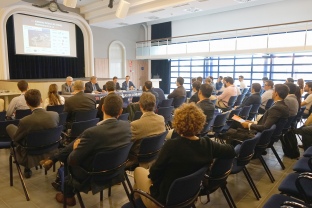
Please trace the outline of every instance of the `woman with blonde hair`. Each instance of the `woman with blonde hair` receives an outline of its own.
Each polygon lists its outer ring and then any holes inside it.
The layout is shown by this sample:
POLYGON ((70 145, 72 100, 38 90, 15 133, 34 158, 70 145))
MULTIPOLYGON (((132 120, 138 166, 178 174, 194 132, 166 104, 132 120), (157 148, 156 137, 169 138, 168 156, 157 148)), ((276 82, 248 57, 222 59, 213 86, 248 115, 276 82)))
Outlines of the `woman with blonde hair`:
POLYGON ((59 95, 58 94, 58 86, 55 84, 51 84, 49 87, 48 96, 45 100, 43 106, 46 109, 47 106, 62 105, 64 105, 65 101, 64 97, 59 95))
MULTIPOLYGON (((178 135, 177 137, 166 141, 159 154, 155 162, 149 170, 139 167, 135 169, 134 173, 135 187, 148 193, 160 203, 165 204, 167 195, 172 182, 176 179, 191 174, 205 166, 209 167, 213 161, 214 158, 233 158, 235 154, 234 148, 230 145, 216 143, 218 142, 211 141, 209 137, 201 137, 197 136, 201 131, 206 121, 206 117, 200 108, 199 108, 193 103, 187 103, 174 110, 174 115, 173 126, 178 135)), ((146 207, 157 207, 153 202, 142 196, 142 200, 146 207)))

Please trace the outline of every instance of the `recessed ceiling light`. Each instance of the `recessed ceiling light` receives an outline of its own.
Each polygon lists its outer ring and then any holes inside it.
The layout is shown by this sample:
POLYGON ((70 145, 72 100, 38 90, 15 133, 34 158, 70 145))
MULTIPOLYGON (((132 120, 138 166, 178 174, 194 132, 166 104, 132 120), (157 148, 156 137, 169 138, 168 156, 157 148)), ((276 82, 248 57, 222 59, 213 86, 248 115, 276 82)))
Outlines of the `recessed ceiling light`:
POLYGON ((184 11, 191 13, 199 12, 203 10, 195 7, 191 7, 187 9, 184 9, 184 11))
POLYGON ((166 10, 164 9, 157 9, 159 10, 154 10, 149 13, 155 13, 166 10))
POLYGON ((128 26, 130 24, 126 23, 116 23, 119 25, 124 26, 128 26))
POLYGON ((233 0, 239 3, 246 3, 254 1, 257 1, 255 0, 233 0))
POLYGON ((190 5, 187 3, 186 4, 182 4, 171 7, 173 8, 177 8, 186 6, 190 5))
POLYGON ((161 19, 159 17, 155 16, 150 16, 148 17, 144 17, 151 20, 156 20, 161 19))

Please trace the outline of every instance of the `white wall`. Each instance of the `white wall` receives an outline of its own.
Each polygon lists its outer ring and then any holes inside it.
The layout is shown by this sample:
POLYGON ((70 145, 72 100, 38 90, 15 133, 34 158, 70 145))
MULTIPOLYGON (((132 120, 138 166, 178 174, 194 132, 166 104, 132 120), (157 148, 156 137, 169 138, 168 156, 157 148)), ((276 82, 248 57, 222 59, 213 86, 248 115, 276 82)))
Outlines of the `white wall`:
POLYGON ((136 46, 135 45, 137 41, 143 41, 145 35, 143 27, 140 25, 131 25, 133 26, 129 26, 113 29, 108 29, 97 27, 91 26, 91 29, 93 34, 94 50, 94 57, 97 58, 108 58, 108 56, 109 46, 111 42, 117 40, 123 43, 126 49, 126 59, 129 60, 134 60, 136 59, 135 50, 136 46))
POLYGON ((312 20, 312 0, 288 0, 286 1, 278 2, 276 3, 247 8, 231 11, 208 15, 181 20, 173 21, 172 24, 172 37, 203 33, 212 32, 235 29, 246 28, 250 27, 261 26, 284 23, 294 22, 308 20, 312 20))

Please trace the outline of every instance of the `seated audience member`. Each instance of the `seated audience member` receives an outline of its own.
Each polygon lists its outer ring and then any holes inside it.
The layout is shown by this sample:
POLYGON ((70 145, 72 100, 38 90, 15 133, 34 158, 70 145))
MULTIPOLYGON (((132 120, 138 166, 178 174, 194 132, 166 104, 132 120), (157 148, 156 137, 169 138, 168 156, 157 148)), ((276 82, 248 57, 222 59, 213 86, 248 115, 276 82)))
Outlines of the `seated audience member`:
POLYGON ((221 90, 221 89, 223 85, 223 77, 221 76, 219 76, 215 85, 217 85, 215 87, 217 91, 221 90))
POLYGON ((255 133, 264 131, 263 130, 271 128, 272 125, 277 123, 280 118, 288 119, 289 115, 289 110, 287 106, 284 101, 289 92, 289 88, 284 84, 276 84, 273 92, 272 97, 275 103, 272 107, 265 112, 258 122, 246 121, 242 123, 234 122, 232 123, 231 127, 225 134, 228 138, 227 142, 231 144, 233 139, 242 141, 253 137, 255 133))
MULTIPOLYGON (((58 161, 67 162, 70 167, 75 183, 80 185, 80 191, 87 192, 91 189, 93 193, 97 193, 102 188, 91 182, 87 175, 81 172, 79 168, 80 167, 88 171, 92 171, 92 162, 97 153, 102 152, 109 151, 125 145, 129 143, 131 138, 130 122, 119 120, 116 119, 122 114, 122 98, 113 92, 105 97, 103 108, 104 117, 104 121, 99 125, 86 130, 74 141, 68 145, 57 154, 42 162, 44 168, 48 170, 52 165, 54 163, 58 161)), ((66 193, 57 193, 55 198, 59 203, 63 203, 65 194, 67 199, 66 201, 67 205, 72 206, 76 204, 73 187, 69 183, 67 186, 66 193)))
POLYGON ((241 74, 238 79, 240 83, 240 88, 239 86, 241 92, 245 87, 246 89, 246 84, 244 82, 244 78, 241 74))
POLYGON ((69 95, 73 93, 74 92, 73 85, 73 78, 70 76, 69 75, 66 79, 66 83, 62 84, 62 95, 69 95))
POLYGON ((295 116, 297 115, 300 103, 299 103, 295 94, 297 87, 296 85, 290 82, 285 83, 289 88, 289 93, 285 99, 284 100, 286 105, 288 106, 289 110, 289 115, 290 117, 295 116))
POLYGON ((258 83, 253 83, 251 87, 251 95, 245 99, 244 100, 241 105, 233 107, 235 108, 233 109, 241 108, 255 104, 261 104, 261 96, 260 98, 261 85, 258 83))
MULTIPOLYGON (((119 83, 118 84, 118 79, 115 75, 113 78, 113 82, 115 86, 115 90, 120 90, 121 89, 119 83)), ((106 87, 106 83, 104 86, 103 84, 103 89, 104 91, 108 91, 106 87)))
POLYGON ((216 92, 215 84, 213 83, 211 78, 209 77, 205 79, 205 84, 209 84, 212 88, 214 93, 215 92, 216 92))
POLYGON ((212 87, 208 84, 202 84, 198 92, 199 101, 196 104, 203 112, 206 116, 206 123, 213 119, 215 109, 214 105, 209 98, 210 98, 212 91, 212 87))
POLYGON ((133 90, 135 87, 132 81, 130 81, 130 77, 128 74, 126 77, 126 82, 125 80, 122 84, 122 90, 133 90))
POLYGON ((237 96, 238 90, 238 88, 232 84, 234 84, 234 81, 232 77, 226 77, 225 79, 224 77, 225 87, 225 88, 221 95, 217 96, 217 99, 216 106, 220 108, 227 108, 228 106, 228 102, 231 96, 237 96))
POLYGON ((152 83, 151 81, 146 81, 143 87, 143 91, 145 92, 149 92, 153 94, 155 96, 156 100, 156 106, 157 106, 159 101, 159 97, 158 93, 153 90, 152 83))
MULTIPOLYGON (((193 102, 188 104, 184 104, 175 110, 173 125, 179 136, 173 139, 166 141, 155 162, 149 170, 139 167, 135 169, 134 176, 135 186, 140 189, 148 193, 159 202, 165 204, 168 192, 172 182, 176 179, 190 174, 205 166, 209 167, 212 163, 214 158, 232 158, 235 156, 235 152, 232 146, 211 141, 209 137, 196 137, 202 129, 206 119, 205 115, 202 112, 193 102)), ((142 200, 145 206, 151 208, 158 207, 148 199, 142 196, 142 200)))
POLYGON ((192 85, 192 90, 194 93, 190 99, 189 101, 190 103, 192 102, 197 103, 199 101, 198 94, 199 89, 201 85, 202 84, 198 81, 195 81, 192 85))
POLYGON ((32 111, 32 114, 25 117, 20 120, 18 127, 12 124, 8 125, 6 129, 8 134, 15 144, 16 155, 16 159, 19 164, 25 167, 24 174, 26 178, 30 178, 32 174, 31 168, 38 165, 40 160, 50 156, 53 153, 49 152, 42 155, 35 156, 31 156, 27 155, 27 151, 19 145, 25 143, 25 138, 30 132, 57 127, 59 122, 59 117, 58 113, 51 111, 46 111, 40 107, 42 101, 40 91, 35 89, 30 89, 25 93, 25 97, 26 103, 32 111))
MULTIPOLYGON (((97 118, 101 119, 99 120, 102 121, 103 119, 103 114, 102 107, 104 103, 104 101, 106 96, 105 96, 103 97, 102 97, 97 108, 98 110, 97 114, 97 118)), ((106 89, 108 93, 108 94, 115 93, 115 86, 116 86, 114 82, 113 81, 110 81, 106 82, 106 89)))
POLYGON ((172 92, 168 95, 168 99, 172 98, 185 97, 186 97, 186 91, 183 85, 184 83, 184 79, 182 77, 178 77, 176 82, 177 88, 172 92))
POLYGON ((156 114, 155 115, 154 111, 156 104, 156 100, 154 95, 148 92, 145 92, 141 95, 139 103, 140 109, 143 114, 140 119, 131 122, 131 125, 132 139, 131 139, 134 143, 130 151, 130 153, 129 157, 130 161, 126 164, 129 165, 137 163, 137 158, 133 156, 139 152, 139 151, 141 140, 144 138, 157 135, 162 133, 166 131, 164 117, 156 114))
POLYGON ((263 84, 264 86, 265 82, 269 80, 268 77, 264 77, 262 78, 263 84))
POLYGON ((20 110, 29 109, 29 107, 26 102, 25 98, 25 94, 28 89, 28 83, 24 80, 22 80, 17 83, 17 85, 18 87, 21 92, 21 95, 17 97, 14 97, 11 101, 8 107, 6 114, 7 119, 11 119, 14 118, 16 109, 17 110, 20 110))
POLYGON ((294 79, 292 78, 287 78, 286 81, 286 83, 293 83, 294 85, 294 79))
POLYGON ((305 90, 308 94, 307 98, 302 102, 301 101, 301 106, 306 106, 306 110, 305 108, 304 113, 306 115, 309 115, 311 111, 310 110, 310 109, 312 105, 312 82, 307 82, 305 86, 305 90))
POLYGON ((200 82, 202 85, 203 79, 200 75, 199 78, 198 76, 196 80, 200 82))
POLYGON ((97 78, 96 76, 92 76, 90 79, 90 81, 85 84, 85 88, 84 92, 87 93, 93 93, 97 94, 102 92, 102 91, 97 82, 97 78))
POLYGON ((58 88, 56 84, 51 84, 49 87, 48 96, 45 100, 43 106, 45 110, 47 106, 64 105, 65 101, 64 97, 59 95, 58 94, 58 88))
POLYGON ((96 103, 95 97, 91 95, 87 94, 84 93, 84 85, 83 81, 79 80, 76 80, 74 84, 74 93, 73 91, 74 96, 70 97, 66 100, 64 108, 64 112, 66 112, 68 113, 67 120, 68 122, 72 122, 73 121, 75 116, 74 113, 76 111, 85 111, 95 109, 96 103))
POLYGON ((310 114, 310 115, 307 119, 302 127, 295 129, 295 133, 298 134, 302 135, 302 145, 298 145, 298 146, 304 148, 302 149, 307 150, 311 145, 312 147, 312 114, 310 114))
POLYGON ((300 96, 303 94, 304 90, 304 80, 301 78, 300 77, 297 81, 297 85, 299 86, 300 92, 300 96))
POLYGON ((272 99, 273 89, 274 85, 273 81, 269 80, 267 80, 266 82, 265 80, 264 88, 265 92, 261 95, 261 103, 260 107, 258 111, 260 114, 264 114, 266 110, 265 111, 265 107, 266 105, 268 100, 271 99, 272 99))

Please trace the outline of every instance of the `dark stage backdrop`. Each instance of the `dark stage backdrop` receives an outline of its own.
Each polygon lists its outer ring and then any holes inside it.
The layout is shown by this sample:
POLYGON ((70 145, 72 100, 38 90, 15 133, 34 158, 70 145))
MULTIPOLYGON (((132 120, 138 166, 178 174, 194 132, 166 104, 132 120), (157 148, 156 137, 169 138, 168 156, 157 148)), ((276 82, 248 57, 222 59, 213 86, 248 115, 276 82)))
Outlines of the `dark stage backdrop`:
MULTIPOLYGON (((170 83, 171 65, 171 61, 166 59, 167 60, 152 60, 151 63, 151 74, 153 79, 153 75, 159 75, 159 76, 162 80, 160 83, 160 88, 163 89, 163 90, 165 94, 169 94, 170 90, 170 83)), ((171 23, 172 22, 164 22, 166 23, 155 24, 151 26, 151 39, 169 38, 172 36, 171 23)))
POLYGON ((76 38, 77 58, 67 57, 53 57, 43 56, 23 55, 19 55, 15 54, 15 42, 14 38, 13 15, 8 20, 6 25, 7 33, 7 42, 9 65, 9 69, 10 79, 31 79, 54 78, 64 78, 68 76, 71 76, 75 78, 80 78, 85 77, 84 45, 83 35, 81 29, 76 26, 76 38))

